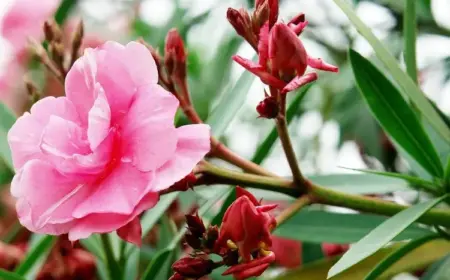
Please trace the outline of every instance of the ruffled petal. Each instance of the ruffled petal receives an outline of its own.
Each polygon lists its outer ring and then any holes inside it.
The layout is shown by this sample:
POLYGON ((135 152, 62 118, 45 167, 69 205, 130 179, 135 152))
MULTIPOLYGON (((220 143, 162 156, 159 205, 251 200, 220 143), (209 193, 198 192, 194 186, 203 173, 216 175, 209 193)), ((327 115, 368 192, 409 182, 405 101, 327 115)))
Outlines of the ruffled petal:
POLYGON ((39 160, 31 160, 25 164, 23 168, 15 176, 11 188, 11 193, 18 198, 16 207, 20 222, 31 231, 49 234, 60 234, 63 229, 67 230, 73 222, 72 210, 82 201, 83 201, 89 192, 88 187, 82 183, 64 176, 53 168, 50 164, 39 160))
POLYGON ((75 123, 79 123, 79 117, 72 103, 67 98, 63 97, 56 98, 52 97, 47 97, 37 102, 32 108, 31 113, 25 113, 23 116, 19 117, 8 133, 8 140, 12 153, 12 157, 15 169, 19 169, 29 160, 43 158, 44 156, 41 151, 40 147, 42 135, 45 127, 49 121, 50 116, 57 116, 75 123))
POLYGON ((131 107, 129 112, 123 122, 123 143, 124 159, 133 163, 140 171, 148 171, 157 169, 173 157, 177 144, 177 131, 174 125, 173 121, 178 105, 178 100, 173 96, 157 85, 149 85, 151 86, 141 87, 134 102, 131 107))
POLYGON ((90 110, 88 116, 88 126, 87 135, 90 145, 91 150, 94 151, 107 136, 110 128, 111 118, 111 111, 106 97, 103 89, 97 82, 96 87, 97 97, 92 108, 90 110))
POLYGON ((129 215, 124 215, 111 213, 99 214, 92 214, 85 217, 78 221, 76 225, 70 230, 69 235, 69 240, 74 241, 85 238, 89 237, 93 233, 105 233, 113 231, 124 226, 130 222, 134 219, 140 214, 144 211, 151 208, 155 206, 159 199, 158 193, 152 192, 146 195, 139 203, 135 208, 133 212, 129 215))
POLYGON ((196 165, 210 150, 210 129, 208 125, 200 124, 188 125, 177 128, 178 141, 176 151, 173 158, 156 171, 155 181, 152 187, 154 191, 159 191, 169 187, 174 183, 180 180, 190 173, 196 165))

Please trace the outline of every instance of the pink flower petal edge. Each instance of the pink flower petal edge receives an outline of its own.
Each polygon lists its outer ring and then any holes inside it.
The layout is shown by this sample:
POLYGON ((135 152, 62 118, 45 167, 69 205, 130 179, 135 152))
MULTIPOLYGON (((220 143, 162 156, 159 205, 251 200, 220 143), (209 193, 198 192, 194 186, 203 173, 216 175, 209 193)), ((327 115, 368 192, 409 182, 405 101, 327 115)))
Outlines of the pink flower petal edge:
POLYGON ((118 231, 118 236, 139 246, 141 238, 139 214, 155 205, 159 199, 158 192, 167 188, 190 173, 195 166, 210 150, 210 128, 206 125, 189 125, 178 128, 174 127, 174 117, 179 104, 176 98, 157 84, 158 75, 155 63, 149 51, 141 44, 133 42, 124 46, 115 42, 108 42, 95 49, 88 49, 68 73, 65 86, 67 97, 48 97, 37 102, 30 111, 19 118, 9 132, 8 139, 16 172, 11 188, 12 195, 17 198, 17 210, 20 222, 32 232, 57 235, 68 233, 70 240, 85 238, 92 234, 118 231))

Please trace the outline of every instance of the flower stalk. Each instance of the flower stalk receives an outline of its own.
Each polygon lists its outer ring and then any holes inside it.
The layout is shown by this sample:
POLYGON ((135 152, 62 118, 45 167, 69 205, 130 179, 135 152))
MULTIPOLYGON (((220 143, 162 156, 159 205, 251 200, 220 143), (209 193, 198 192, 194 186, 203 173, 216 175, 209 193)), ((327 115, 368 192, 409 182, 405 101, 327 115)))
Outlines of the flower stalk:
MULTIPOLYGON (((293 181, 281 178, 275 178, 243 173, 225 169, 203 161, 197 169, 196 172, 200 177, 196 184, 228 184, 241 185, 265 190, 269 190, 281 193, 295 197, 300 197, 302 193, 296 185, 293 181)), ((320 186, 309 181, 305 180, 302 187, 306 189, 311 203, 315 203, 343 207, 359 211, 364 212, 388 216, 392 216, 408 208, 408 206, 402 205, 376 198, 345 193, 320 186)), ((450 227, 450 211, 441 209, 432 209, 423 215, 417 221, 429 225, 438 225, 450 227)))
POLYGON ((121 267, 115 258, 109 236, 106 234, 100 234, 102 245, 103 246, 106 257, 106 264, 108 271, 110 280, 121 280, 122 278, 122 272, 120 269, 121 267))

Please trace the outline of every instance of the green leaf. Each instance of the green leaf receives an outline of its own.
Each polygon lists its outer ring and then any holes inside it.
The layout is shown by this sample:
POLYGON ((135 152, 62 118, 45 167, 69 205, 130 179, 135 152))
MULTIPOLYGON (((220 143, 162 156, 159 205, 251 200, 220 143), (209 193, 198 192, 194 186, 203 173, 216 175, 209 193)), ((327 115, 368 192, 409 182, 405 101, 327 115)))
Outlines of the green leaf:
POLYGON ((218 138, 220 138, 245 102, 248 92, 254 80, 254 75, 247 71, 244 71, 234 86, 231 90, 225 93, 220 102, 212 113, 206 122, 211 125, 212 135, 218 138))
POLYGON ((417 248, 426 243, 441 236, 434 234, 432 235, 424 236, 424 237, 410 241, 403 246, 398 249, 394 251, 374 267, 374 268, 365 278, 365 280, 375 280, 385 271, 406 255, 417 248))
POLYGON ((73 8, 75 7, 79 0, 63 0, 57 10, 55 14, 55 21, 60 25, 64 23, 68 17, 73 8))
MULTIPOLYGON (((150 263, 149 265, 143 274, 144 275, 140 278, 143 280, 149 280, 160 279, 162 278, 156 278, 161 274, 159 273, 165 269, 163 268, 166 268, 169 261, 173 252, 174 251, 170 249, 166 249, 157 253, 150 263)), ((169 277, 165 278, 163 279, 169 279, 167 278, 169 277)))
POLYGON ((16 118, 12 112, 6 107, 6 105, 0 102, 0 158, 12 172, 14 168, 12 161, 11 153, 7 139, 7 135, 9 130, 15 122, 16 118))
MULTIPOLYGON (((252 159, 256 164, 261 164, 263 160, 267 157, 276 141, 278 138, 278 133, 275 125, 274 124, 270 132, 266 137, 263 142, 259 145, 252 159)), ((298 112, 299 106, 306 95, 312 84, 308 84, 307 86, 302 87, 299 91, 294 94, 294 98, 288 106, 286 114, 286 118, 288 125, 293 119, 297 112, 298 112)))
POLYGON ((450 276, 450 254, 444 258, 432 265, 421 279, 422 280, 446 280, 448 276, 449 274, 450 276))
POLYGON ((412 187, 415 188, 422 189, 431 193, 436 194, 440 194, 439 190, 436 185, 432 182, 423 179, 418 177, 412 176, 405 174, 389 172, 373 170, 357 169, 352 168, 348 168, 342 167, 349 170, 351 170, 358 171, 379 176, 383 176, 393 178, 397 178, 405 181, 413 185, 412 187))
MULTIPOLYGON (((387 280, 403 272, 412 272, 424 268, 448 254, 450 250, 450 243, 443 240, 435 240, 421 246, 397 262, 381 275, 380 280, 387 280)), ((321 280, 326 279, 328 270, 340 257, 334 257, 334 258, 318 261, 301 267, 297 269, 287 271, 279 276, 271 279, 284 280, 295 280, 302 279, 309 280, 321 280)), ((374 266, 394 251, 401 247, 403 244, 395 244, 380 250, 376 253, 357 264, 340 274, 332 278, 332 280, 359 280, 364 279, 365 275, 372 270, 374 266)), ((445 278, 438 280, 444 280, 445 278)))
POLYGON ((10 183, 14 175, 14 174, 11 170, 6 164, 0 156, 0 185, 6 184, 10 183))
POLYGON ((221 207, 220 211, 214 217, 211 222, 211 225, 220 225, 222 221, 224 215, 229 206, 236 200, 236 188, 233 188, 231 192, 229 193, 221 207))
POLYGON ((331 268, 328 274, 328 278, 336 275, 369 256, 373 254, 380 249, 406 229, 419 218, 429 210, 442 201, 447 196, 445 196, 415 205, 395 215, 384 222, 372 231, 357 243, 351 247, 347 253, 331 268))
POLYGON ((301 261, 302 259, 302 265, 306 265, 307 264, 324 258, 324 254, 322 249, 322 245, 319 243, 302 242, 301 247, 302 256, 301 261))
POLYGON ((320 175, 308 177, 312 182, 325 187, 343 192, 357 194, 379 194, 393 192, 393 191, 408 190, 409 188, 407 183, 401 179, 384 177, 371 174, 334 174, 330 175, 320 175))
POLYGON ((57 238, 53 236, 43 235, 36 236, 36 241, 32 244, 30 248, 27 252, 25 259, 21 262, 14 272, 20 275, 24 276, 28 279, 35 279, 35 277, 44 263, 57 238))
POLYGON ((100 242, 99 237, 98 235, 92 235, 88 238, 80 240, 81 245, 86 249, 93 254, 100 260, 103 262, 107 259, 106 258, 103 251, 102 246, 100 242))
POLYGON ((356 81, 361 93, 364 97, 372 112, 380 124, 399 145, 407 152, 424 168, 433 175, 441 178, 443 175, 443 169, 438 155, 415 113, 403 98, 395 86, 369 61, 353 50, 349 50, 349 54, 356 81))
POLYGON ((410 78, 417 84, 417 76, 416 49, 416 30, 417 26, 416 21, 416 1, 405 1, 405 12, 403 25, 404 41, 404 58, 406 66, 406 70, 410 78))
MULTIPOLYGON (((388 220, 386 217, 368 214, 347 214, 313 210, 308 211, 300 211, 280 226, 274 231, 275 235, 283 237, 302 241, 306 242, 319 243, 323 242, 344 244, 355 243, 368 234, 373 230, 388 220)), ((393 240, 401 240, 419 238, 433 233, 429 230, 415 225, 411 225, 393 240)))
POLYGON ((360 34, 365 38, 375 51, 375 53, 380 60, 389 71, 396 82, 403 90, 403 94, 409 98, 429 121, 436 131, 443 135, 444 139, 448 142, 450 142, 450 130, 439 116, 423 93, 409 76, 405 74, 398 64, 394 56, 392 56, 386 48, 375 36, 372 32, 355 13, 352 8, 346 0, 333 0, 341 9, 344 12, 360 34))
POLYGON ((0 269, 0 279, 5 280, 26 280, 21 275, 5 270, 1 268, 0 269))

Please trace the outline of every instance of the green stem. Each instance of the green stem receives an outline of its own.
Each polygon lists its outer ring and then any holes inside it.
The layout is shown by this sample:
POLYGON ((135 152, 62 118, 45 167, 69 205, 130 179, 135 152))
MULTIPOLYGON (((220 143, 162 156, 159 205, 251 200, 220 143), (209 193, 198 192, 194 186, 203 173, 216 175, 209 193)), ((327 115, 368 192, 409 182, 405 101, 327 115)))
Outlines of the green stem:
MULTIPOLYGON (((308 190, 308 197, 315 203, 344 207, 364 212, 388 216, 392 216, 409 207, 380 199, 364 196, 349 194, 316 185, 305 180, 305 184, 301 186, 308 190)), ((240 185, 283 193, 295 197, 299 197, 303 194, 299 188, 292 188, 296 185, 291 181, 285 179, 260 176, 251 174, 247 174, 230 170, 215 166, 207 162, 203 162, 196 172, 204 176, 203 180, 199 180, 199 184, 206 183, 218 183, 240 185)), ((450 227, 450 211, 439 209, 432 209, 422 216, 418 221, 430 225, 438 225, 450 227)))
MULTIPOLYGON (((289 136, 287 123, 284 115, 279 115, 276 120, 276 125, 279 137, 288 162, 295 182, 297 186, 302 187, 305 183, 305 179, 302 174, 297 161, 294 149, 293 148, 291 140, 289 136)), ((300 189, 304 192, 303 188, 300 189)))
POLYGON ((101 239, 106 258, 106 265, 108 270, 109 276, 111 280, 121 280, 122 278, 122 273, 119 265, 114 256, 114 255, 110 241, 109 236, 106 234, 101 234, 101 239))
POLYGON ((416 0, 405 0, 405 13, 403 25, 404 41, 404 58, 406 66, 406 71, 413 81, 417 84, 417 75, 416 52, 416 0))

